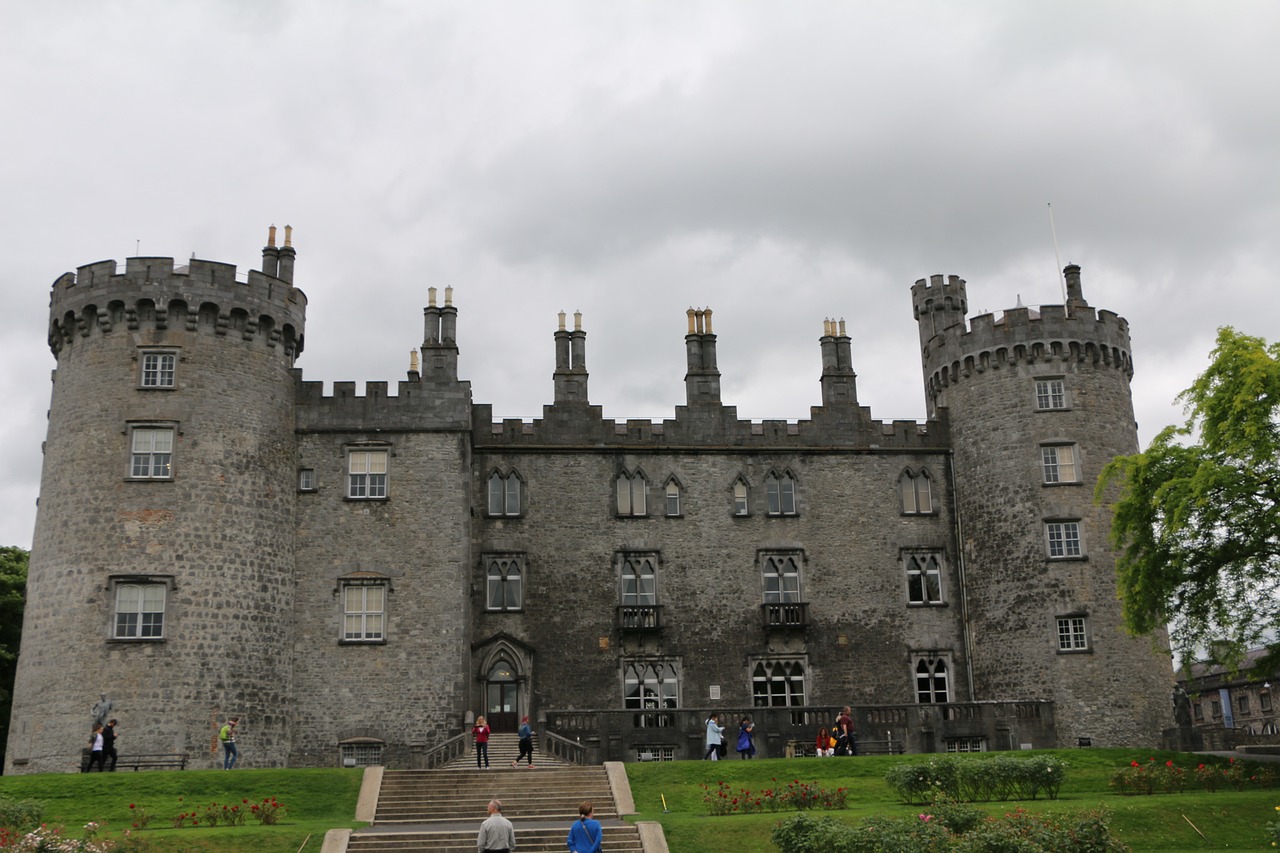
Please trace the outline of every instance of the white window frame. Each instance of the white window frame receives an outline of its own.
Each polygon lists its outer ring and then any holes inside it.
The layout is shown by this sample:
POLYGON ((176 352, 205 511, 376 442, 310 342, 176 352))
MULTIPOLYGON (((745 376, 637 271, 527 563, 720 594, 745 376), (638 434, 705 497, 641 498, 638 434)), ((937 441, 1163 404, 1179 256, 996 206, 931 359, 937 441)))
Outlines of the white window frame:
POLYGON ((682 498, 681 489, 679 483, 673 479, 669 479, 665 486, 665 515, 668 517, 680 517, 682 514, 682 498))
POLYGON ((1066 443, 1041 445, 1041 464, 1043 480, 1045 485, 1074 484, 1080 483, 1080 475, 1077 445, 1066 443))
POLYGON ((1068 409, 1069 403, 1065 381, 1065 377, 1044 377, 1035 379, 1036 411, 1058 411, 1068 409))
POLYGON ((382 755, 385 745, 384 741, 368 740, 357 740, 340 743, 340 765, 345 767, 347 760, 351 759, 356 767, 382 766, 382 755))
POLYGON ((921 469, 918 474, 908 469, 903 472, 899 479, 900 493, 903 514, 912 515, 928 515, 934 513, 934 506, 932 498, 932 478, 925 469, 921 469))
POLYGON ((1047 521, 1044 526, 1047 555, 1049 559, 1060 560, 1080 559, 1084 557, 1084 548, 1081 529, 1079 520, 1063 520, 1061 521, 1047 521))
POLYGON ((762 658, 749 660, 752 701, 753 707, 797 707, 806 705, 808 665, 806 657, 787 657, 783 658, 762 658))
POLYGON ((785 552, 761 552, 759 559, 763 590, 763 604, 802 603, 802 568, 804 560, 802 551, 787 551, 785 552))
POLYGON ((177 434, 177 424, 142 423, 131 426, 129 431, 130 449, 130 458, 128 480, 173 480, 173 460, 177 434))
POLYGON ((347 449, 347 484, 346 497, 350 500, 386 500, 388 495, 390 447, 352 447, 347 449))
POLYGON ((902 557, 906 575, 908 604, 916 606, 934 606, 944 604, 943 571, 942 553, 938 551, 915 551, 903 553, 902 557))
POLYGON ((971 753, 987 751, 986 738, 982 736, 963 736, 959 737, 949 737, 945 739, 946 753, 971 753))
POLYGON ((622 606, 653 606, 657 605, 656 584, 657 555, 652 553, 623 553, 620 558, 620 597, 622 606))
POLYGON ((312 468, 300 468, 298 471, 298 491, 303 492, 312 492, 316 491, 315 478, 315 470, 312 468))
POLYGON ((1059 652, 1079 652, 1090 650, 1089 641, 1087 616, 1083 614, 1069 614, 1056 618, 1057 634, 1057 646, 1059 652))
POLYGON ((749 506, 749 488, 746 482, 742 477, 738 477, 734 482, 732 487, 733 509, 733 515, 736 517, 746 517, 750 515, 749 506))
POLYGON ((168 592, 173 585, 173 578, 166 576, 122 576, 109 579, 112 600, 111 621, 111 639, 119 641, 142 642, 164 641, 168 618, 168 592))
POLYGON ((492 517, 517 517, 521 516, 522 492, 522 483, 515 471, 504 475, 495 469, 487 481, 487 516, 492 517))
POLYGON ((178 357, 177 352, 173 350, 142 350, 140 356, 139 388, 148 389, 171 389, 175 388, 176 368, 178 357))
POLYGON ((341 641, 345 644, 377 644, 386 642, 387 626, 387 604, 389 585, 385 580, 348 580, 341 583, 342 616, 341 641))
POLYGON ((516 612, 523 611, 527 584, 526 582, 525 559, 524 554, 492 553, 484 555, 483 561, 484 571, 485 610, 489 612, 516 612))
POLYGON ((912 676, 914 680, 917 704, 947 704, 950 700, 949 662, 945 656, 920 655, 914 658, 912 669, 912 676))
POLYGON ((780 474, 771 471, 765 479, 766 505, 766 514, 770 516, 792 516, 797 515, 797 491, 795 478, 787 471, 780 474))
POLYGON ((619 474, 616 481, 617 513, 618 517, 647 517, 647 480, 642 472, 638 470, 632 475, 624 471, 619 474))

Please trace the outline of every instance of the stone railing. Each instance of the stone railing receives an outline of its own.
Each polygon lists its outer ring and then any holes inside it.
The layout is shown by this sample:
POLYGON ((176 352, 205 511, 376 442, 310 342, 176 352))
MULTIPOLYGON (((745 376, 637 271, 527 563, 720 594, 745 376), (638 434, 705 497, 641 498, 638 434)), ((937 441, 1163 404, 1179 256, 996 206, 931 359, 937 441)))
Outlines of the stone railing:
POLYGON ((412 752, 410 765, 412 769, 433 769, 444 766, 455 759, 468 753, 471 747, 471 740, 468 734, 461 733, 451 737, 442 743, 420 752, 416 750, 412 752))
POLYGON ((544 753, 554 756, 570 763, 581 765, 587 763, 588 750, 581 742, 564 737, 553 732, 545 732, 539 743, 540 750, 544 753))

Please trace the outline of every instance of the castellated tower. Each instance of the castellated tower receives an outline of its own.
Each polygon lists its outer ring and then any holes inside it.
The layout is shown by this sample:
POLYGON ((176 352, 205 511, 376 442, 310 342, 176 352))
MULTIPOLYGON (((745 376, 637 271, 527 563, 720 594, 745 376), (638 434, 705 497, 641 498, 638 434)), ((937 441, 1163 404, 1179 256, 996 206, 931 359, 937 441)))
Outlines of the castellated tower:
POLYGON ((238 276, 235 266, 193 259, 177 269, 172 258, 129 258, 122 273, 113 260, 94 263, 58 278, 52 291, 48 342, 57 360, 28 586, 23 639, 5 772, 66 771, 91 731, 91 706, 105 692, 122 722, 122 751, 203 755, 216 748, 215 725, 236 714, 252 738, 255 767, 285 764, 291 707, 290 614, 293 604, 295 473, 293 361, 302 349, 306 297, 291 285, 294 251, 288 238, 277 248, 273 228, 262 271, 238 276))
POLYGON ((966 284, 955 276, 918 281, 911 290, 918 324, 929 413, 949 420, 957 487, 958 522, 967 578, 967 625, 975 699, 997 700, 1020 695, 1055 701, 1059 746, 1072 746, 1088 737, 1094 746, 1155 743, 1172 720, 1167 696, 1172 672, 1165 638, 1130 637, 1124 629, 1115 586, 1115 558, 1108 543, 1109 517, 1091 498, 1101 467, 1115 455, 1136 453, 1138 446, 1129 384, 1133 370, 1127 321, 1111 312, 1090 307, 1082 295, 1079 266, 1066 266, 1067 305, 1007 309, 1000 319, 984 313, 965 326, 966 284))

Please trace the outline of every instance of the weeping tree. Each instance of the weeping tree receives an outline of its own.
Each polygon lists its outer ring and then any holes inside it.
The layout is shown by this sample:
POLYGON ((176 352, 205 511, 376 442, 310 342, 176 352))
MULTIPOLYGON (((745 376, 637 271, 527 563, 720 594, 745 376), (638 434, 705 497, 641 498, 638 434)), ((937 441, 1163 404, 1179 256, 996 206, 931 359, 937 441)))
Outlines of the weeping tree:
POLYGON ((1094 498, 1112 510, 1111 540, 1118 550, 1117 581, 1126 624, 1133 633, 1148 634, 1167 625, 1173 646, 1184 666, 1205 655, 1227 665, 1238 665, 1246 650, 1264 646, 1270 651, 1262 666, 1280 664, 1280 345, 1225 327, 1220 329, 1209 367, 1177 398, 1185 405, 1186 424, 1164 428, 1144 452, 1114 458, 1101 472, 1094 498))

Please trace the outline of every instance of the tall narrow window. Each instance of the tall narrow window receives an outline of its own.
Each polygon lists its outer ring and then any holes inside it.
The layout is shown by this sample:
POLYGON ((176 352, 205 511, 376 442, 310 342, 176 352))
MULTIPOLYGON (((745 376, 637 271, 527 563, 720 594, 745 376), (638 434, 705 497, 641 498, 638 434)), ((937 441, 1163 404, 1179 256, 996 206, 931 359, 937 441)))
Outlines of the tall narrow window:
POLYGON ((647 606, 656 604, 656 577, 654 567, 654 558, 650 556, 629 555, 622 561, 621 580, 621 603, 625 606, 647 606))
POLYGON ((770 473, 765 481, 765 488, 769 515, 792 515, 796 514, 795 480, 787 473, 780 476, 770 473))
POLYGON ((1067 522, 1050 522, 1045 524, 1048 553, 1049 558, 1073 558, 1082 556, 1082 550, 1080 537, 1079 522, 1071 521, 1067 522))
POLYGON ((115 604, 113 636, 117 639, 162 639, 164 635, 164 622, 168 584, 160 582, 140 582, 136 583, 120 583, 115 586, 115 604))
POLYGON ((176 360, 176 355, 171 352, 144 352, 142 356, 141 369, 141 385, 145 388, 172 388, 174 384, 176 360))
POLYGON ((805 704, 805 666, 802 660, 793 659, 789 660, 767 660, 757 662, 752 671, 752 683, 753 705, 757 707, 774 707, 801 706, 805 704))
POLYGON ((665 514, 669 517, 676 517, 682 515, 681 502, 681 492, 679 484, 674 480, 669 480, 666 485, 665 490, 665 514))
POLYGON ((1070 445, 1041 446, 1041 455, 1043 474, 1043 480, 1045 484, 1071 483, 1079 482, 1076 463, 1074 446, 1070 445))
POLYGON ((132 430, 130 478, 139 479, 166 479, 172 477, 172 461, 174 428, 139 427, 132 430))
POLYGON ((928 473, 922 469, 917 475, 908 469, 900 476, 899 483, 904 514, 931 514, 933 510, 931 490, 931 479, 928 473))
POLYGON ((511 555, 493 555, 485 558, 486 572, 487 609, 493 611, 510 611, 523 609, 523 586, 522 557, 511 555))
POLYGON ((381 499, 387 497, 387 474, 388 450, 351 450, 348 454, 348 464, 349 484, 348 497, 355 499, 381 499))
POLYGON ((747 516, 749 513, 748 496, 748 488, 746 483, 740 478, 734 481, 733 488, 734 516, 747 516))
POLYGON ((1066 408, 1066 399, 1064 379, 1043 379, 1036 381, 1036 408, 1040 410, 1053 410, 1066 408))
POLYGON ((922 704, 935 704, 948 702, 947 666, 943 659, 920 658, 917 663, 915 669, 915 676, 918 702, 922 704))
POLYGON ((799 556, 791 554, 782 555, 764 555, 763 564, 764 604, 801 602, 800 591, 799 556))
POLYGON ((939 555, 935 553, 905 554, 906 569, 908 588, 908 601, 912 604, 941 604, 943 600, 942 595, 941 568, 939 555))
POLYGON ((377 642, 385 639, 385 612, 386 588, 384 584, 356 584, 343 586, 343 640, 350 642, 377 642))
POLYGON ((488 516, 519 516, 521 504, 521 483, 517 475, 513 472, 505 477, 495 470, 489 479, 488 484, 488 516))
POLYGON ((638 471, 632 476, 624 472, 617 477, 617 512, 619 516, 640 517, 647 515, 646 497, 647 483, 643 474, 638 471))

